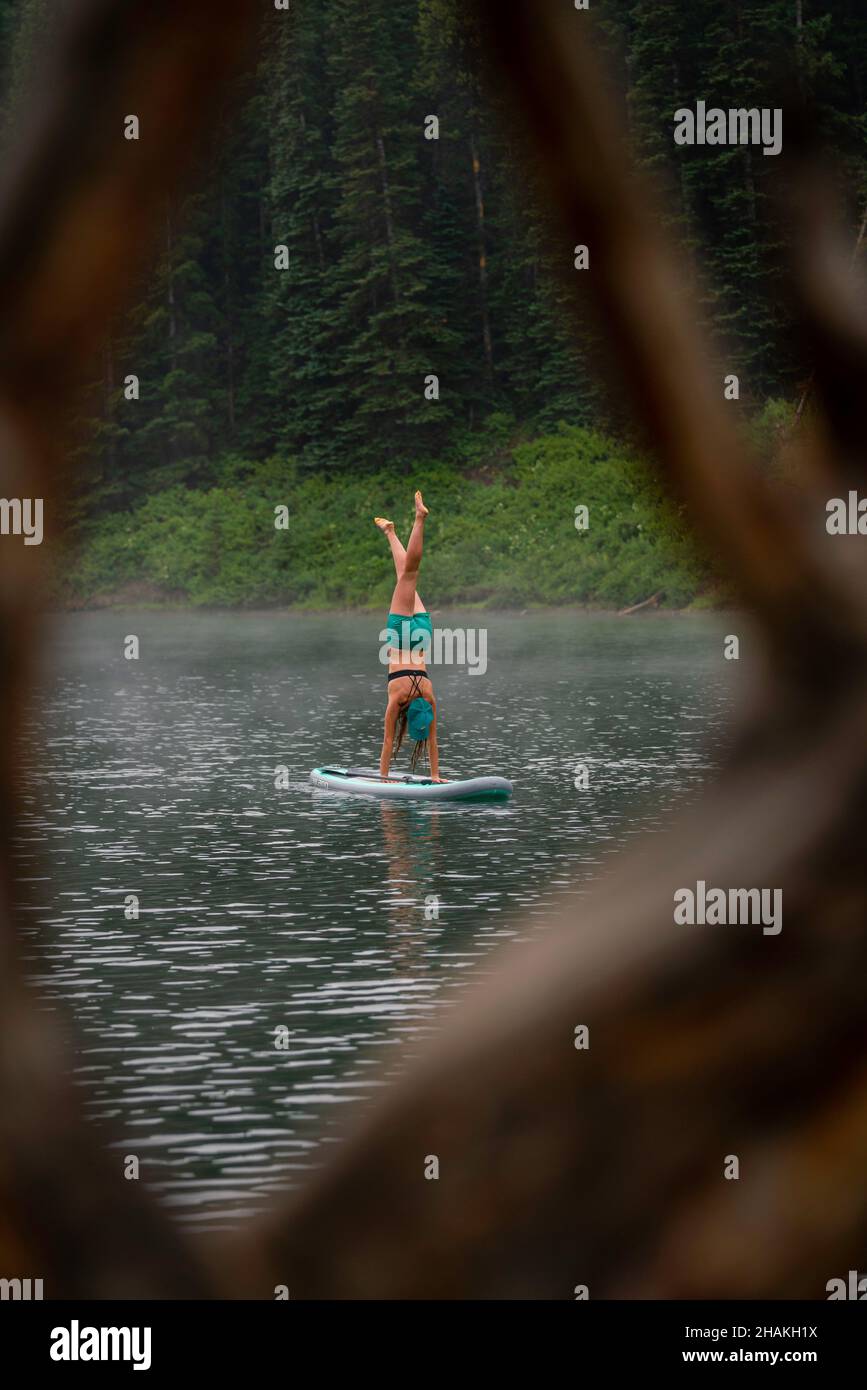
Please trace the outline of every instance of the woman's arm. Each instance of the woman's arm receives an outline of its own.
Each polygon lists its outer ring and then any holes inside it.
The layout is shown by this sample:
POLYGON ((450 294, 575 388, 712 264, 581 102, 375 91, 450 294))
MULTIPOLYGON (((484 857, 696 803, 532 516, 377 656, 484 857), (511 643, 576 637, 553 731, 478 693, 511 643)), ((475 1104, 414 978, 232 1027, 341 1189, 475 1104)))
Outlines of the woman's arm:
POLYGON ((434 704, 434 716, 430 727, 429 736, 429 753, 431 776, 432 780, 438 782, 441 780, 439 776, 439 758, 436 723, 436 707, 434 704))
POLYGON ((389 701, 385 716, 384 734, 380 760, 380 775, 384 777, 388 776, 392 754, 398 714, 397 702, 389 701))

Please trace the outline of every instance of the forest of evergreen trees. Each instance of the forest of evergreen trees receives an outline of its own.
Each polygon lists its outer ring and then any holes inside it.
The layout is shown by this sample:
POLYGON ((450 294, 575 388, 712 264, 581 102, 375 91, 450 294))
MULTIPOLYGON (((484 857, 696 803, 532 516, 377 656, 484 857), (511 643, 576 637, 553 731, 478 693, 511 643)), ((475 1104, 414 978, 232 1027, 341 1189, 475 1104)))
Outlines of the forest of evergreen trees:
MULTIPOLYGON (((143 282, 136 311, 115 327, 89 404, 95 431, 79 468, 84 522, 124 511, 172 488, 208 489, 237 474, 238 463, 284 458, 298 477, 410 472, 430 460, 475 467, 492 431, 500 445, 512 428, 526 440, 565 425, 619 430, 594 374, 593 330, 576 343, 566 326, 560 273, 572 254, 537 212, 531 178, 513 147, 506 92, 493 95, 481 85, 479 39, 458 0, 297 0, 288 16, 264 6, 261 58, 215 136, 211 162, 198 192, 166 207, 163 257, 143 282), (140 400, 125 400, 124 379, 131 372, 141 380, 140 400), (427 374, 439 377, 440 399, 424 398, 427 374), (440 139, 425 139, 427 115, 439 116, 440 139), (288 247, 288 269, 275 269, 276 245, 288 247)), ((674 147, 672 113, 701 99, 724 106, 775 105, 786 80, 811 103, 822 139, 836 161, 855 230, 867 201, 865 106, 867 10, 862 0, 598 0, 594 17, 604 32, 612 80, 621 91, 636 160, 664 183, 672 228, 702 283, 701 311, 727 370, 738 372, 747 405, 758 410, 771 398, 793 399, 811 366, 795 357, 782 294, 785 230, 773 212, 780 162, 751 147, 674 147)), ((15 110, 27 98, 29 64, 50 41, 60 0, 0 0, 5 106, 3 141, 14 140, 15 110)))

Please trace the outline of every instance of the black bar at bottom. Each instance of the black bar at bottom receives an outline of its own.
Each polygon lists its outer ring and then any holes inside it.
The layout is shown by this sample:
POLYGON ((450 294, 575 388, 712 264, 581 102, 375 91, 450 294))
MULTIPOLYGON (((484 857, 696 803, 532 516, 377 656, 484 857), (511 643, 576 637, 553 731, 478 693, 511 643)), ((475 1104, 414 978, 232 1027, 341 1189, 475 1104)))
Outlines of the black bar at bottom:
POLYGON ((614 1373, 622 1370, 665 1371, 681 1366, 806 1365, 826 1373, 859 1365, 867 1322, 859 1302, 494 1302, 316 1303, 290 1300, 269 1302, 0 1302, 0 1330, 4 1366, 56 1376, 99 1378, 101 1370, 159 1383, 187 1374, 262 1378, 272 1367, 293 1375, 296 1354, 302 1350, 332 1370, 341 1353, 372 1370, 397 1369, 393 1353, 415 1347, 409 1362, 401 1358, 403 1380, 423 1368, 426 1380, 439 1360, 453 1374, 465 1361, 457 1349, 468 1341, 483 1353, 488 1369, 504 1355, 512 1362, 516 1347, 538 1359, 537 1372, 564 1348, 574 1369, 590 1365, 614 1373))

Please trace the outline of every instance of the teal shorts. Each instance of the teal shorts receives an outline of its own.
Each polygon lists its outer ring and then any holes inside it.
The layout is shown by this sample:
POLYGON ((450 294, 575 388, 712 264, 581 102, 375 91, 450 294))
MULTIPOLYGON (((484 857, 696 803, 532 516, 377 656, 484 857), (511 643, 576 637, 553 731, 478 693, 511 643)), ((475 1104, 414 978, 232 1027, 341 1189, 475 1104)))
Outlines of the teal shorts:
POLYGON ((389 632, 394 634, 394 641, 392 645, 403 650, 430 650, 433 636, 432 620, 426 611, 411 615, 388 614, 387 627, 389 632))

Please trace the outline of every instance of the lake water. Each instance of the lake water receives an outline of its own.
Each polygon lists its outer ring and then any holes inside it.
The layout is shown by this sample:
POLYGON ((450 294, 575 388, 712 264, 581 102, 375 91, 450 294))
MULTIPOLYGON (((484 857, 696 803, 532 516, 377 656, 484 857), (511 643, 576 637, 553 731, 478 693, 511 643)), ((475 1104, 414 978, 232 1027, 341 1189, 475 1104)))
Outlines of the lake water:
POLYGON ((722 658, 724 625, 709 617, 655 616, 620 619, 561 612, 519 616, 448 613, 438 624, 486 628, 488 671, 435 670, 443 775, 501 772, 516 782, 509 804, 405 805, 338 796, 311 788, 306 774, 320 763, 377 764, 385 694, 377 616, 219 615, 188 613, 84 613, 55 620, 44 701, 27 738, 28 812, 20 837, 19 870, 42 905, 31 916, 29 967, 50 1007, 75 1020, 77 1077, 117 1156, 139 1155, 142 1177, 190 1228, 222 1229, 254 1212, 281 1185, 297 1183, 346 1112, 405 1062, 437 1022, 438 1005, 472 975, 487 969, 497 944, 543 930, 547 905, 566 890, 575 898, 575 931, 581 931, 582 896, 605 858, 637 831, 657 828, 673 805, 694 796, 721 757, 737 670, 722 658), (139 637, 140 659, 123 658, 127 634, 139 637), (139 919, 128 921, 123 905, 131 893, 139 898, 139 919), (576 767, 588 768, 589 787, 575 788, 576 767), (274 789, 279 767, 288 768, 289 788, 274 789))

